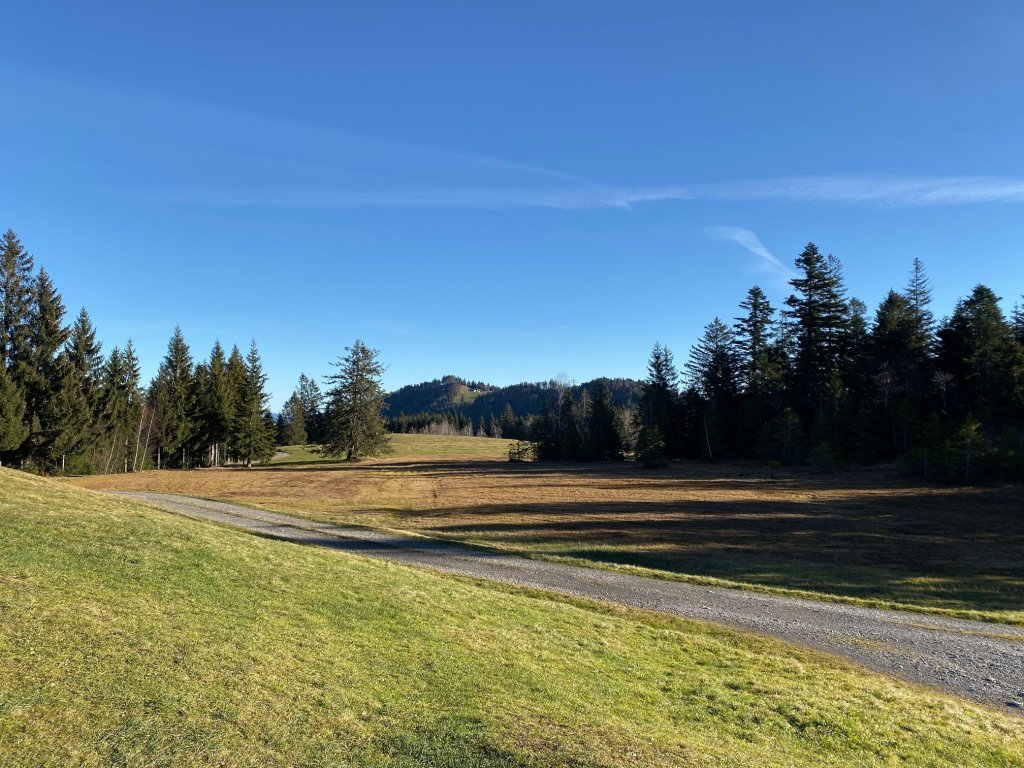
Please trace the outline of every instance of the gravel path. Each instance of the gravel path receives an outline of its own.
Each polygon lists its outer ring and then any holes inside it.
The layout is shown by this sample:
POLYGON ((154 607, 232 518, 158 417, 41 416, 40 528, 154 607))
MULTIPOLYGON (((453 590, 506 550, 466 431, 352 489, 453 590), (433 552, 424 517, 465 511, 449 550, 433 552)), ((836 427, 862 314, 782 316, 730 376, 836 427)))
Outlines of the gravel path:
POLYGON ((125 493, 186 516, 235 526, 263 535, 448 572, 609 602, 758 632, 849 659, 872 669, 1024 716, 1024 628, 905 612, 882 610, 654 579, 476 550, 434 540, 402 536, 360 528, 336 526, 230 504, 160 493, 125 493))

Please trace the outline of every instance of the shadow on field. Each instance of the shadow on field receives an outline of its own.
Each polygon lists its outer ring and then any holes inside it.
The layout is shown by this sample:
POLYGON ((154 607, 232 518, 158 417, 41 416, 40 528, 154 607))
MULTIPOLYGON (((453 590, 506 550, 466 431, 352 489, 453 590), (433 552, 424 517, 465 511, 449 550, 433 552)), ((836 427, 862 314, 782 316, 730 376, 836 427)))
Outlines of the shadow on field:
POLYGON ((451 522, 438 520, 422 529, 444 536, 603 563, 638 566, 678 573, 948 607, 1024 611, 1024 522, 1019 491, 972 489, 963 496, 904 493, 889 500, 879 496, 850 503, 764 500, 744 501, 685 500, 597 503, 490 504, 445 511, 451 522))

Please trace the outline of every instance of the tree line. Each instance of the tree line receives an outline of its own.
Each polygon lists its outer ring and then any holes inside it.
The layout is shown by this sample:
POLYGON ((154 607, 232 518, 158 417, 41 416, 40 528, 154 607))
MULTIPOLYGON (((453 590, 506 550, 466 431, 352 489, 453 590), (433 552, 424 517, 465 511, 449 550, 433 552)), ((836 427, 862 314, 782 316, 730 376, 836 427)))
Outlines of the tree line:
POLYGON ((154 379, 146 388, 141 385, 139 360, 131 341, 104 356, 88 311, 83 308, 71 325, 64 325, 66 311, 61 296, 44 268, 36 269, 33 259, 11 229, 0 238, 0 463, 48 474, 65 473, 125 472, 164 467, 213 467, 233 463, 249 466, 272 457, 278 439, 304 444, 311 437, 323 444, 325 453, 351 459, 388 449, 382 410, 385 404, 376 352, 357 340, 337 362, 338 372, 325 380, 331 386, 325 396, 305 374, 276 421, 268 409, 267 379, 255 340, 244 356, 236 345, 229 353, 217 341, 207 359, 196 363, 180 328, 176 328, 154 379))
MULTIPOLYGON (((870 318, 864 303, 847 295, 841 263, 810 242, 795 261, 797 276, 789 282, 792 290, 781 308, 774 307, 761 287, 749 289, 731 323, 717 316, 706 327, 680 371, 669 348, 657 343, 652 351, 640 401, 631 419, 617 419, 618 444, 649 466, 673 459, 721 460, 751 458, 783 463, 808 463, 820 468, 897 460, 906 470, 937 479, 964 481, 1024 478, 1024 308, 1019 303, 1007 318, 993 289, 979 284, 940 322, 931 311, 932 290, 922 262, 915 258, 905 288, 889 291, 870 318)), ((531 425, 538 455, 556 458, 589 458, 598 454, 608 417, 602 404, 562 392, 531 425)))

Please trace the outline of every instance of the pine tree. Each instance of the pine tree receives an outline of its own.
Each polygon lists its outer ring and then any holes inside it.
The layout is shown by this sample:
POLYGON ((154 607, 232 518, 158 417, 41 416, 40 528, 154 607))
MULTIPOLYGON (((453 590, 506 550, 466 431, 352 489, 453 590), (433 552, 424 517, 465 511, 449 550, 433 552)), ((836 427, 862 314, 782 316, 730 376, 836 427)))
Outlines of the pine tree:
POLYGON ((808 244, 795 263, 802 276, 789 281, 796 293, 785 300, 789 309, 785 315, 793 327, 796 347, 792 368, 795 390, 807 408, 821 405, 825 383, 832 370, 841 364, 848 345, 849 317, 849 305, 846 301, 840 262, 832 257, 824 257, 813 242, 808 244))
POLYGON ((979 284, 968 298, 959 302, 952 316, 939 331, 939 357, 942 368, 951 375, 959 394, 959 414, 965 416, 970 412, 980 419, 986 429, 993 430, 998 423, 1016 421, 1019 417, 1017 405, 1024 382, 1024 352, 1013 336, 1013 331, 999 307, 999 299, 991 289, 979 284))
POLYGON ((691 349, 690 358, 686 366, 691 381, 701 396, 709 401, 723 402, 733 400, 739 392, 739 363, 733 331, 717 317, 706 326, 699 342, 691 349))
POLYGON ((176 327, 151 388, 151 398, 157 413, 156 432, 158 444, 163 456, 162 462, 183 467, 188 466, 188 449, 193 433, 194 406, 193 363, 191 353, 180 328, 176 327))
POLYGON ((352 346, 346 348, 347 354, 334 364, 340 370, 326 379, 329 385, 324 453, 329 456, 344 456, 346 460, 383 454, 391 450, 382 413, 386 406, 386 395, 380 383, 383 367, 378 360, 378 351, 369 348, 358 338, 352 346))
POLYGON ((2 361, 0 361, 0 457, 9 456, 11 452, 20 447, 28 435, 28 428, 25 422, 25 407, 24 396, 8 374, 2 361))
POLYGON ((71 376, 78 382, 84 400, 87 404, 91 416, 84 442, 79 450, 87 451, 98 438, 99 423, 101 419, 101 395, 100 386, 101 374, 104 361, 101 352, 102 345, 96 340, 96 330, 86 309, 82 308, 71 329, 65 352, 71 376))
POLYGON ((301 399, 296 390, 283 406, 280 416, 279 445, 303 445, 307 443, 308 437, 305 419, 305 414, 301 399))
POLYGON ((23 389, 31 377, 31 315, 33 284, 33 259, 25 250, 13 231, 8 229, 0 241, 0 358, 13 382, 23 389))
POLYGON ((308 442, 320 443, 323 438, 323 395, 317 383, 302 373, 299 378, 298 386, 296 392, 301 403, 305 427, 308 442))
POLYGON ((590 410, 588 434, 589 442, 589 452, 593 458, 601 460, 614 460, 622 458, 624 451, 623 441, 619 429, 611 393, 606 383, 600 382, 593 398, 590 410))
POLYGON ((665 346, 657 342, 652 350, 648 365, 648 376, 644 385, 636 416, 639 443, 646 445, 652 441, 645 436, 645 431, 656 430, 659 443, 670 458, 681 456, 681 435, 677 435, 676 425, 678 405, 678 374, 671 351, 665 346))
POLYGON ((70 374, 70 369, 60 363, 60 353, 71 331, 62 324, 65 311, 62 300, 45 269, 41 269, 33 283, 29 345, 31 353, 30 365, 26 370, 26 379, 23 385, 26 393, 26 418, 30 428, 28 447, 29 458, 34 458, 49 464, 42 468, 47 471, 53 468, 54 453, 52 442, 56 433, 66 431, 66 427, 52 422, 62 410, 51 407, 51 402, 66 385, 63 379, 70 374))
POLYGON ((209 361, 196 368, 195 387, 199 444, 207 455, 206 463, 211 466, 217 466, 221 464, 226 453, 226 445, 230 438, 237 405, 237 392, 232 383, 228 364, 223 347, 218 340, 211 351, 209 361))
POLYGON ((1019 344, 1024 345, 1024 304, 1016 303, 1012 315, 1012 325, 1014 335, 1019 344))
POLYGON ((506 402, 502 411, 499 422, 501 430, 501 435, 506 438, 517 439, 522 439, 526 436, 522 432, 520 420, 516 416, 511 403, 506 402))
POLYGON ((739 306, 745 312, 742 316, 735 318, 735 343, 743 388, 755 392, 762 392, 766 390, 772 373, 771 338, 775 310, 760 287, 755 285, 749 290, 745 299, 739 306))
POLYGON ((932 290, 930 281, 924 270, 924 264, 919 258, 915 258, 912 267, 907 286, 903 294, 911 308, 914 318, 915 335, 913 341, 914 347, 922 353, 927 354, 934 342, 935 319, 930 309, 932 298, 932 290))
POLYGON ((253 340, 245 361, 244 384, 238 403, 235 426, 235 446, 240 458, 247 467, 251 467, 253 462, 262 462, 270 459, 274 452, 274 424, 266 408, 270 396, 265 391, 266 377, 255 341, 253 340))

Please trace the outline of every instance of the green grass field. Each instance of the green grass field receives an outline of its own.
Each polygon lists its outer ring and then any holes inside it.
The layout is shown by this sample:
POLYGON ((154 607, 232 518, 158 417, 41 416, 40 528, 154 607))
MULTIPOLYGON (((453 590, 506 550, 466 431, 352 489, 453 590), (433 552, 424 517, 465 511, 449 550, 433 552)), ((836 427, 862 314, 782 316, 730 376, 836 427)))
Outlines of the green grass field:
POLYGON ((980 708, 772 641, 693 623, 467 580, 262 538, 177 517, 143 505, 4 470, 0 472, 0 764, 8 768, 51 766, 685 766, 1018 766, 1024 763, 1024 720, 980 708))
POLYGON ((354 524, 431 536, 523 555, 682 580, 1024 625, 1024 488, 1018 485, 967 487, 932 485, 900 478, 885 467, 828 475, 742 464, 674 463, 664 470, 646 470, 634 463, 508 463, 506 440, 394 434, 394 453, 382 459, 348 462, 327 459, 302 447, 286 447, 288 456, 263 468, 152 472, 77 478, 71 482, 95 489, 160 491, 230 501, 340 524, 354 524))
MULTIPOLYGON (((385 458, 394 459, 412 459, 421 458, 444 459, 449 458, 495 460, 507 459, 509 446, 513 441, 493 438, 477 437, 401 434, 390 434, 392 452, 385 458)), ((317 446, 282 446, 276 450, 289 455, 270 462, 274 464, 319 463, 336 463, 339 459, 325 457, 317 451, 317 446)))

